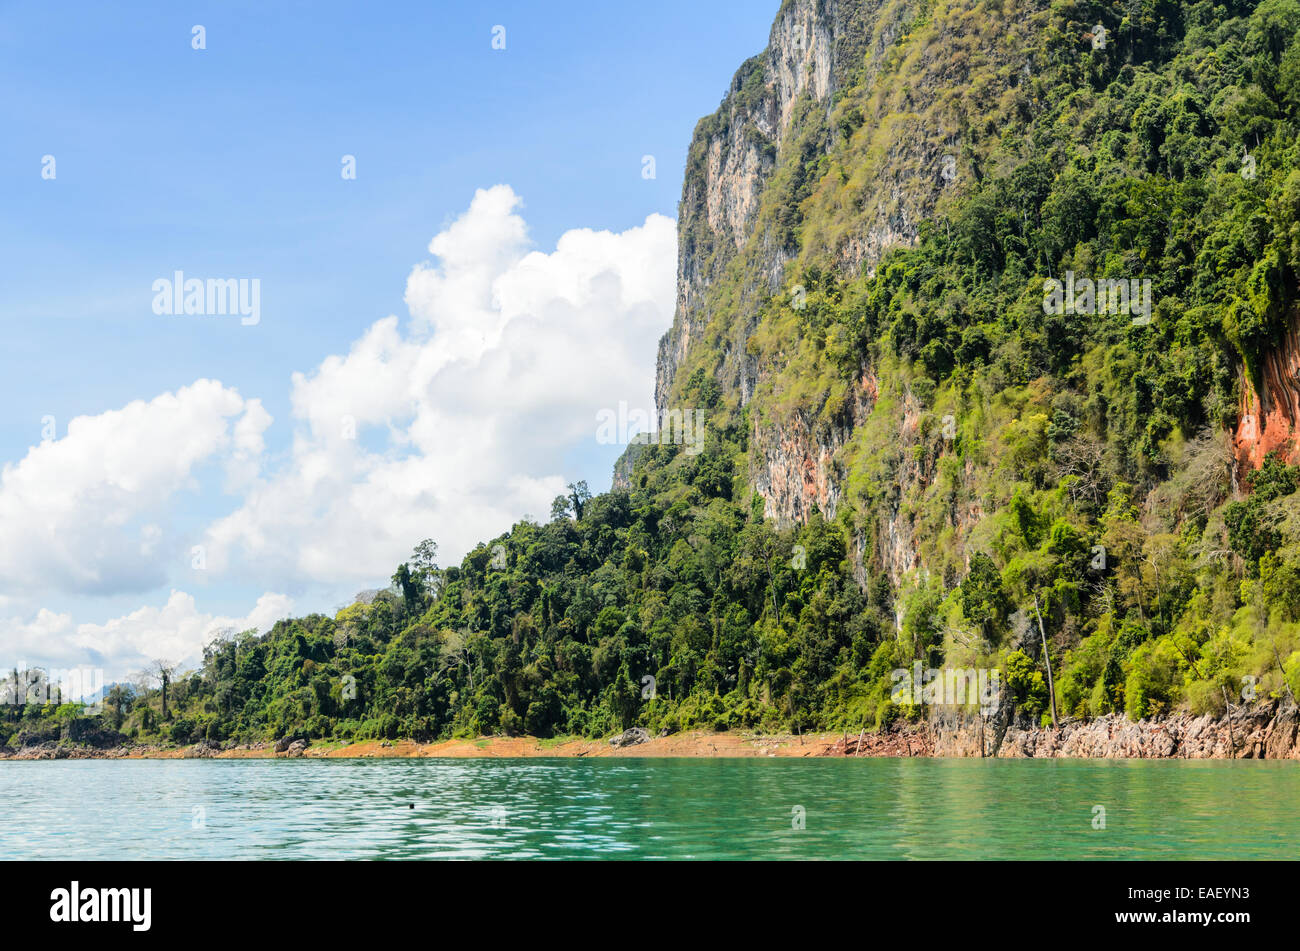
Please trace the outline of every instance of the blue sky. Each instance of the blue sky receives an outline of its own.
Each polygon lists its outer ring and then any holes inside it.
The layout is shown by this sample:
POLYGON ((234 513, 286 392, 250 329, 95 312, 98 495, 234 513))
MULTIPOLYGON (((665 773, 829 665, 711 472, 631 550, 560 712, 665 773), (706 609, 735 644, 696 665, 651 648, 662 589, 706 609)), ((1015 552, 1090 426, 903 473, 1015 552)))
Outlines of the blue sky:
MULTIPOLYGON (((498 321, 509 346, 442 353, 449 369, 422 391, 423 409, 393 413, 399 393, 361 422, 358 447, 395 464, 413 453, 442 454, 421 427, 439 426, 459 447, 473 441, 450 426, 485 413, 482 429, 505 433, 518 412, 471 392, 494 371, 543 389, 547 378, 522 372, 529 339, 586 307, 569 331, 634 344, 643 368, 653 368, 650 323, 668 324, 663 288, 630 292, 669 246, 651 215, 675 217, 686 150, 696 120, 715 109, 736 67, 764 46, 777 2, 668 3, 136 4, 126 12, 101 4, 0 3, 0 281, 6 346, 0 350, 0 458, 10 482, 0 489, 0 515, 19 513, 26 527, 0 533, 0 648, 70 659, 89 650, 111 666, 151 647, 128 623, 167 625, 165 605, 194 614, 193 626, 244 615, 269 591, 298 611, 334 609, 351 585, 391 574, 384 544, 359 545, 352 575, 312 546, 337 549, 341 541, 303 533, 295 570, 280 571, 273 545, 251 558, 255 538, 286 529, 266 513, 308 484, 290 469, 345 465, 313 427, 344 400, 365 400, 364 367, 387 379, 410 368, 433 339, 451 340, 454 308, 477 293, 428 248, 436 234, 448 233, 444 248, 475 248, 463 267, 527 286, 512 318, 498 321), (199 278, 256 278, 261 286, 261 320, 158 316, 151 309, 151 283, 179 269, 199 278), (171 411, 156 400, 204 380, 221 384, 192 402, 229 423, 192 462, 155 480, 134 478, 130 459, 172 454, 179 436, 148 415, 171 411), (518 263, 528 247, 547 256, 575 228, 610 232, 589 249, 552 257, 542 289, 518 263), (345 357, 386 316, 395 315, 401 343, 374 344, 384 356, 339 368, 337 386, 322 362, 345 357), (242 539, 200 575, 188 570, 189 543, 241 510, 223 537, 242 539), (620 273, 623 290, 606 307, 588 287, 580 305, 555 288, 576 280, 604 287, 583 261, 620 273), (40 443, 44 418, 53 416, 61 453, 28 458, 23 489, 14 471, 40 443), (528 241, 497 262, 492 242, 507 243, 522 221, 528 241), (102 436, 66 432, 74 417, 98 417, 102 436), (416 264, 439 276, 407 303, 416 264), (232 450, 238 418, 256 432, 252 449, 232 450), (77 481, 66 470, 88 471, 115 452, 124 460, 77 481), (322 378, 309 397, 291 382, 295 373, 322 378), (126 425, 114 415, 135 401, 151 404, 126 425), (355 155, 356 180, 340 176, 342 156, 355 155), (204 26, 206 49, 191 48, 195 24, 204 26), (644 155, 655 156, 656 178, 642 177, 644 155), (491 48, 496 25, 505 27, 505 50, 491 48), (46 155, 54 157, 55 178, 41 177, 46 155), (321 452, 293 447, 306 433, 321 452), (61 513, 41 519, 42 503, 61 513)), ((603 490, 620 447, 558 436, 531 450, 516 432, 520 472, 477 471, 470 451, 451 468, 469 482, 505 479, 479 538, 508 528, 510 506, 544 495, 556 477, 585 478, 603 490)), ((371 460, 355 469, 376 496, 393 473, 371 460)), ((442 541, 445 554, 459 556, 467 531, 463 524, 442 541)), ((473 511, 449 486, 433 507, 473 511)), ((632 403, 648 402, 643 376, 633 373, 632 403)), ((320 507, 354 495, 341 482, 320 507)))

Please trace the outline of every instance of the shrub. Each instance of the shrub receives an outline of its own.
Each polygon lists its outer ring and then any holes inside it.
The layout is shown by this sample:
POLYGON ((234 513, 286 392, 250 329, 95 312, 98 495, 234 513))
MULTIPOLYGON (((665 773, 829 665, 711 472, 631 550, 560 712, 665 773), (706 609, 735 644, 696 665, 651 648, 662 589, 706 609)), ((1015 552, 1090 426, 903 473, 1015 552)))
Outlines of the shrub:
POLYGON ((1135 720, 1166 713, 1177 698, 1180 679, 1179 654, 1170 642, 1162 640, 1142 644, 1133 654, 1125 687, 1126 711, 1130 719, 1135 720))

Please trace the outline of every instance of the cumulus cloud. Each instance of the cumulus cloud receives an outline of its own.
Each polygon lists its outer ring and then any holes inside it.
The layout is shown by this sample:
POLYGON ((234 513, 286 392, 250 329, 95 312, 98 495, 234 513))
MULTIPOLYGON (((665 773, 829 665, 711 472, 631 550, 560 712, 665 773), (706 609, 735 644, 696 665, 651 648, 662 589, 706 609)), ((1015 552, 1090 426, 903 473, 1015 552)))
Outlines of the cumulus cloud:
POLYGON ((242 618, 214 615, 199 611, 192 595, 174 589, 160 607, 147 606, 101 623, 75 623, 70 615, 42 609, 31 619, 13 618, 0 621, 0 644, 4 645, 3 669, 49 666, 64 668, 85 666, 102 668, 109 679, 119 679, 144 668, 156 657, 193 667, 201 659, 203 646, 223 629, 264 631, 280 619, 290 616, 294 607, 292 600, 283 594, 267 593, 261 596, 252 610, 242 618))
MULTIPOLYGON (((236 497, 232 509, 202 530, 208 580, 295 592, 365 587, 387 576, 419 539, 433 537, 447 562, 528 514, 543 518, 568 481, 573 452, 596 441, 597 414, 624 401, 650 410, 657 339, 672 321, 676 250, 675 223, 658 214, 623 232, 571 230, 546 252, 533 247, 514 191, 505 185, 478 191, 466 212, 431 239, 428 260, 411 270, 404 295, 410 317, 388 316, 365 328, 349 349, 289 378, 292 435, 272 466, 263 439, 273 421, 260 402, 210 379, 111 411, 72 420, 64 437, 36 446, 0 476, 0 613, 30 611, 53 594, 114 594, 162 590, 189 576, 191 537, 172 524, 187 503, 216 488, 208 473, 223 474, 222 488, 236 497)), ((230 621, 199 613, 190 595, 174 590, 163 607, 147 607, 103 624, 75 624, 70 616, 46 609, 0 623, 0 647, 53 662, 83 662, 90 653, 130 666, 156 656, 191 656, 214 626, 254 626, 249 619, 287 610, 285 597, 266 595, 246 620, 230 621)))
POLYGON ((167 532, 168 501, 180 491, 195 485, 196 469, 210 462, 224 463, 230 484, 243 484, 255 478, 264 447, 262 435, 272 420, 258 400, 247 400, 214 380, 200 380, 185 388, 93 416, 71 419, 65 435, 31 448, 22 460, 0 470, 0 584, 27 595, 43 591, 106 593, 147 590, 167 582, 169 557, 178 556, 180 542, 167 532))
POLYGON ((262 575, 340 582, 386 575, 421 537, 432 537, 453 557, 529 513, 543 517, 565 484, 564 459, 575 446, 595 440, 596 413, 623 400, 649 406, 656 339, 670 323, 674 297, 675 225, 658 214, 624 232, 576 230, 565 233, 551 252, 531 251, 518 197, 507 185, 477 192, 468 211, 430 241, 431 262, 413 268, 404 297, 412 314, 405 327, 392 315, 371 325, 345 355, 328 357, 313 372, 292 377, 292 411, 299 424, 288 465, 251 486, 241 507, 212 526, 209 537, 210 566, 221 572, 239 564, 262 575))

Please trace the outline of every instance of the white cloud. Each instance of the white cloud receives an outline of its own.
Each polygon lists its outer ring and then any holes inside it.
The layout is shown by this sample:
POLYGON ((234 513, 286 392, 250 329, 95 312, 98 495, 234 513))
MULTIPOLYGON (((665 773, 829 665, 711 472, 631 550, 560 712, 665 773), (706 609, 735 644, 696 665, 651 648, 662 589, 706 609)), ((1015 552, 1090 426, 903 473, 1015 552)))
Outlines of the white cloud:
POLYGON ((200 380, 187 387, 94 416, 72 418, 64 437, 32 447, 21 461, 0 471, 0 583, 26 595, 48 590, 99 593, 145 590, 165 583, 169 572, 165 558, 178 551, 179 540, 169 538, 166 528, 169 501, 182 490, 196 486, 196 469, 213 460, 225 462, 232 483, 254 479, 263 449, 262 434, 271 421, 258 400, 247 400, 214 380, 200 380))
POLYGON ((162 607, 147 606, 101 623, 75 623, 69 615, 42 609, 28 621, 17 617, 0 621, 0 642, 5 648, 0 664, 5 669, 50 665, 65 668, 84 666, 103 668, 108 679, 119 679, 146 667, 154 658, 164 658, 192 668, 201 660, 203 646, 221 629, 266 631, 275 621, 290 616, 294 608, 291 598, 270 592, 261 596, 250 613, 240 618, 200 613, 192 595, 174 589, 162 607))
MULTIPOLYGON (((672 321, 676 246, 675 224, 659 214, 624 232, 569 230, 547 253, 532 249, 517 195, 506 185, 477 192, 467 212, 432 239, 432 261, 413 268, 405 290, 410 319, 389 316, 368 327, 345 354, 327 357, 314 370, 291 376, 292 442, 270 469, 263 437, 273 421, 260 402, 210 380, 70 423, 64 438, 40 445, 0 474, 0 608, 9 614, 32 610, 50 593, 122 594, 193 582, 188 553, 194 540, 172 524, 191 498, 217 489, 205 475, 218 467, 237 501, 232 512, 211 522, 203 535, 209 581, 291 591, 338 591, 383 580, 422 537, 434 538, 446 563, 528 514, 543 519, 573 473, 566 470, 574 451, 595 443, 597 413, 626 401, 650 410, 657 339, 672 321)), ((45 609, 0 623, 0 648, 49 663, 83 663, 92 652, 122 666, 140 665, 153 656, 183 657, 198 649, 214 627, 253 625, 199 613, 190 595, 174 590, 163 607, 145 607, 103 624, 75 624, 70 616, 45 609)), ((287 597, 265 594, 251 616, 287 610, 287 597)))
POLYGON ((517 197, 506 185, 477 192, 469 210, 429 243, 436 261, 413 269, 405 294, 412 318, 404 332, 395 316, 375 322, 344 356, 329 356, 313 373, 293 375, 292 412, 301 423, 287 467, 253 485, 240 509, 213 525, 209 537, 210 567, 222 572, 238 564, 280 583, 361 581, 387 575, 421 537, 433 537, 451 558, 507 527, 524 513, 547 517, 551 500, 563 490, 565 453, 594 439, 597 411, 625 400, 650 407, 656 339, 670 323, 674 297, 675 226, 658 214, 622 233, 570 230, 550 253, 530 251, 517 197))

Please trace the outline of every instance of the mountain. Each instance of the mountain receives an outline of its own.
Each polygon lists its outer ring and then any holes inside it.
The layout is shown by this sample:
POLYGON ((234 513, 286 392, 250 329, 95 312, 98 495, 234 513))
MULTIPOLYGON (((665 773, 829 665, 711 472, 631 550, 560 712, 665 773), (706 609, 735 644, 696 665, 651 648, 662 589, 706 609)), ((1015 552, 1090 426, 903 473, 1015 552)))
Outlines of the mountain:
MULTIPOLYGON (((1300 414, 1300 2, 785 0, 765 51, 741 66, 716 112, 695 127, 679 211, 678 307, 657 360, 658 438, 629 447, 604 495, 574 485, 547 523, 522 522, 444 570, 426 545, 394 575, 394 588, 337 612, 278 623, 268 634, 214 642, 201 669, 173 684, 168 719, 151 693, 114 715, 127 735, 184 742, 292 736, 350 739, 517 733, 598 735, 635 724, 651 729, 877 730, 922 719, 958 731, 980 704, 911 688, 916 670, 998 671, 1004 689, 980 715, 1023 732, 1056 720, 1273 709, 1293 703, 1300 682, 1300 478, 1294 441, 1300 414)), ((1294 747, 1295 717, 1286 730, 1270 749, 1294 747)))
MULTIPOLYGON (((1242 692, 1291 695, 1300 666, 1294 623, 1295 447, 1300 385, 1296 263, 1300 261, 1300 183, 1295 132, 1300 83, 1297 6, 1287 3, 790 3, 781 5, 767 51, 741 67, 720 109, 696 127, 681 206, 678 302, 673 328, 660 344, 656 394, 660 416, 706 401, 765 517, 782 527, 806 525, 819 514, 843 529, 855 582, 892 603, 897 635, 930 662, 987 660, 992 648, 1050 640, 1068 713, 1086 715, 1127 708, 1136 717, 1183 704, 1219 710, 1242 692), (1037 593, 1049 636, 1024 623, 1037 593), (1222 654, 1262 653, 1252 662, 1227 672, 1222 654)), ((631 471, 615 484, 654 484, 655 475, 631 471)))

